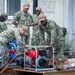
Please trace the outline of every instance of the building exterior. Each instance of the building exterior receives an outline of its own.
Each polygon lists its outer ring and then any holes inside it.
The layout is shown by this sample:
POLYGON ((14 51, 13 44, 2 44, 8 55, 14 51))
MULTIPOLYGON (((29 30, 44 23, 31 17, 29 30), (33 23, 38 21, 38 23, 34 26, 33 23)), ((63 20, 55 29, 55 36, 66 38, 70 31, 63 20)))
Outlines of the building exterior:
MULTIPOLYGON (((68 32, 67 39, 69 41, 71 41, 73 38, 75 40, 75 20, 74 22, 75 18, 75 0, 37 0, 38 2, 38 7, 39 5, 42 9, 44 13, 47 17, 48 19, 52 19, 53 20, 59 25, 62 27, 66 27, 68 32)), ((8 15, 9 16, 7 22, 6 22, 8 27, 9 27, 13 24, 11 24, 13 15, 14 15, 14 13, 20 10, 22 10, 22 7, 23 3, 27 2, 30 3, 31 6, 29 11, 32 15, 33 13, 33 1, 35 0, 0 0, 0 15, 2 12, 6 12, 8 15)), ((75 48, 74 44, 75 46, 75 41, 73 41, 72 50, 71 52, 70 50, 70 54, 73 54, 71 53, 75 52, 74 48, 75 48)), ((31 29, 32 31, 32 28, 31 29)), ((32 38, 32 35, 31 36, 32 38)))

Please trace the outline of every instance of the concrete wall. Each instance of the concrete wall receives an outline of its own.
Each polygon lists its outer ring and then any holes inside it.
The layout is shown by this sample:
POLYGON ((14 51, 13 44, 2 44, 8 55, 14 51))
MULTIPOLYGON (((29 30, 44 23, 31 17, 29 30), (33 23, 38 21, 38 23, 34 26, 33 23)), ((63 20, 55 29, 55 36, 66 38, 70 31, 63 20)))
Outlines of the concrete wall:
POLYGON ((63 10, 64 3, 63 5, 64 1, 65 0, 38 0, 38 4, 42 9, 44 13, 47 17, 49 19, 51 19, 55 21, 58 25, 63 26, 64 26, 63 22, 64 24, 63 20, 64 22, 63 16, 64 18, 63 14, 64 15, 63 11, 64 9, 63 10))
POLYGON ((4 3, 5 1, 4 0, 0 0, 0 13, 4 12, 4 3))

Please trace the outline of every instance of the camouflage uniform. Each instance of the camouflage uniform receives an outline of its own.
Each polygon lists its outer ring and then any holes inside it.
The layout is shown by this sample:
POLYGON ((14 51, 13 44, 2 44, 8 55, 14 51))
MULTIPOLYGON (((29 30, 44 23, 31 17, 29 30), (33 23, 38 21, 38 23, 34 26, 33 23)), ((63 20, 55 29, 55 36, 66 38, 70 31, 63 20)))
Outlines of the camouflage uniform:
POLYGON ((20 11, 16 13, 15 14, 13 18, 13 22, 14 21, 18 23, 18 26, 19 28, 23 26, 24 25, 26 25, 27 26, 29 30, 28 31, 29 35, 27 36, 25 37, 27 38, 24 38, 25 36, 23 38, 27 45, 28 44, 29 44, 30 31, 30 24, 32 21, 32 17, 28 12, 26 13, 22 12, 24 11, 20 11))
MULTIPOLYGON (((45 43, 44 32, 44 30, 40 30, 39 25, 34 25, 33 27, 33 31, 32 35, 31 44, 37 46, 35 45, 40 45, 44 43, 45 43), (42 31, 41 33, 39 32, 42 31)), ((33 17, 33 22, 34 22, 38 21, 38 17, 35 13, 32 17, 33 17)))
POLYGON ((17 41, 18 46, 17 53, 20 51, 23 51, 24 49, 24 45, 22 41, 21 42, 21 37, 19 31, 19 29, 15 28, 7 30, 6 30, 1 33, 0 34, 0 66, 4 67, 7 63, 9 59, 9 44, 12 40, 16 39, 17 41))
MULTIPOLYGON (((6 20, 3 20, 2 22, 2 18, 0 20, 0 33, 7 29, 7 27, 4 21, 6 20)), ((7 20, 8 15, 6 13, 2 13, 0 17, 3 17, 3 18, 7 20)))
MULTIPOLYGON (((54 46, 56 46, 56 47, 59 46, 60 48, 59 48, 60 50, 57 50, 57 54, 58 56, 57 57, 59 58, 59 61, 62 61, 64 57, 64 55, 63 55, 63 50, 62 50, 62 47, 63 45, 62 45, 62 41, 63 39, 62 39, 62 33, 59 26, 54 21, 51 21, 51 20, 47 20, 47 25, 46 26, 44 26, 40 24, 40 28, 42 28, 42 30, 44 30, 47 33, 47 40, 46 40, 47 42, 46 43, 48 46, 49 44, 53 44, 54 46)), ((50 55, 53 55, 50 53, 50 55)), ((51 52, 51 51, 50 51, 51 52)))
POLYGON ((56 38, 57 36, 56 40, 57 38, 56 44, 57 50, 56 48, 57 52, 57 56, 59 61, 64 61, 64 51, 63 50, 64 46, 64 42, 63 31, 60 26, 57 25, 57 34, 56 38))
POLYGON ((7 27, 5 23, 4 22, 0 22, 0 33, 7 29, 7 27))

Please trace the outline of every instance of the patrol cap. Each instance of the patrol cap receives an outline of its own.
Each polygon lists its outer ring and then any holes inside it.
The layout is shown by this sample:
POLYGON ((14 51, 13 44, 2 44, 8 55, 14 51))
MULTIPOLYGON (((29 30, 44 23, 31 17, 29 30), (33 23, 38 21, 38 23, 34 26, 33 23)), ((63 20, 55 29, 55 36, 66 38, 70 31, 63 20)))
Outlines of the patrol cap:
POLYGON ((38 17, 38 19, 39 21, 46 20, 46 16, 44 14, 40 14, 38 17))
POLYGON ((37 12, 38 11, 41 11, 41 8, 40 7, 36 7, 37 12))
POLYGON ((26 8, 30 8, 30 4, 28 3, 24 3, 23 7, 26 8))
POLYGON ((1 16, 2 16, 6 19, 8 19, 8 15, 6 13, 2 13, 1 16))
POLYGON ((28 30, 28 27, 26 26, 22 26, 21 29, 25 32, 29 31, 28 30))

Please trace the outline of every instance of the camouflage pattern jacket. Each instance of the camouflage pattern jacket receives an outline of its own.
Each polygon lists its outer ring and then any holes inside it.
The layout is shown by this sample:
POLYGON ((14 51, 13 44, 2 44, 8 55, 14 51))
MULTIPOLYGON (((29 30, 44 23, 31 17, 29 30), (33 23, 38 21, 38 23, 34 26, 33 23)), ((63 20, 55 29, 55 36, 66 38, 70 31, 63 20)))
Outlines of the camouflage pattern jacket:
POLYGON ((31 22, 32 22, 32 17, 28 12, 26 13, 22 12, 24 11, 20 11, 16 13, 15 14, 13 18, 13 22, 14 21, 18 23, 18 27, 23 27, 21 26, 25 25, 29 27, 31 22))
MULTIPOLYGON (((33 27, 32 40, 31 41, 32 45, 40 45, 44 43, 45 43, 44 32, 44 31, 39 28, 39 25, 34 25, 33 27), (42 31, 42 32, 41 33, 41 31, 42 31)), ((33 18, 33 22, 34 22, 38 21, 38 17, 35 13, 32 17, 33 18)))
POLYGON ((5 23, 4 22, 0 22, 0 33, 7 29, 7 27, 5 23))
POLYGON ((0 39, 3 39, 1 40, 0 41, 2 41, 2 43, 9 43, 15 39, 17 40, 18 48, 19 49, 25 50, 24 49, 24 44, 22 40, 21 41, 21 36, 19 32, 19 29, 18 28, 14 28, 6 30, 1 33, 0 34, 0 39))
POLYGON ((60 26, 58 26, 55 22, 51 20, 47 20, 47 25, 45 26, 41 25, 41 22, 40 24, 40 28, 46 32, 47 33, 47 37, 46 44, 56 44, 59 39, 60 41, 60 39, 62 36, 62 32, 60 26))
MULTIPOLYGON (((28 27, 28 33, 29 35, 25 38, 27 39, 23 41, 26 41, 26 44, 29 44, 30 34, 30 24, 32 21, 32 17, 28 12, 26 13, 22 12, 24 11, 20 11, 16 13, 15 14, 13 18, 13 21, 19 24, 18 25, 19 28, 25 25, 28 27)), ((25 39, 24 37, 26 36, 22 37, 25 39)))

